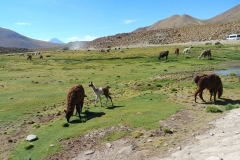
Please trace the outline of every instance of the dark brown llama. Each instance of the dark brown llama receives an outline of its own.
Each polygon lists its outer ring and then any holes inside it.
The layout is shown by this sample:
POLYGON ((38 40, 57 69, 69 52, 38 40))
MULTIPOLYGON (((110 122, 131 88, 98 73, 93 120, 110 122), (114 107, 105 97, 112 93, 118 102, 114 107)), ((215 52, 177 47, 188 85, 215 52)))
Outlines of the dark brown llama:
POLYGON ((205 101, 202 96, 203 91, 204 89, 208 89, 210 94, 210 102, 213 94, 214 96, 214 102, 216 102, 216 94, 218 94, 218 98, 220 98, 222 95, 223 91, 223 87, 221 79, 218 75, 214 74, 206 75, 205 73, 204 75, 198 76, 197 75, 194 79, 195 84, 196 82, 197 88, 197 89, 194 94, 195 100, 195 101, 197 104, 196 97, 199 93, 199 98, 200 96, 201 100, 205 102, 205 101))
POLYGON ((28 55, 27 60, 32 60, 32 55, 28 55))
POLYGON ((174 54, 176 54, 178 57, 179 53, 179 48, 176 48, 174 54))
POLYGON ((81 122, 81 116, 80 114, 82 111, 83 106, 84 102, 85 92, 83 86, 81 84, 77 84, 79 85, 76 85, 71 88, 70 89, 67 95, 67 105, 66 110, 63 111, 66 113, 66 118, 68 123, 69 121, 71 116, 72 116, 74 112, 74 108, 76 105, 76 110, 79 116, 81 122))

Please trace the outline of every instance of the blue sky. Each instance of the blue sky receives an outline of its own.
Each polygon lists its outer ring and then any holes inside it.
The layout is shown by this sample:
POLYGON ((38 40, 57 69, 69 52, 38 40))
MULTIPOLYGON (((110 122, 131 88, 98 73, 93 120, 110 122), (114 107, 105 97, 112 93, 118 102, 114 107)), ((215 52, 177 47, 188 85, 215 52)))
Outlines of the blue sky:
POLYGON ((131 32, 140 27, 145 27, 151 25, 160 20, 162 20, 176 14, 180 15, 187 14, 195 18, 203 20, 211 18, 226 11, 239 4, 239 0, 176 0, 0 0, 0 27, 6 28, 28 37, 35 39, 47 41, 52 38, 57 38, 66 43, 73 41, 81 41, 92 40, 99 37, 131 32))

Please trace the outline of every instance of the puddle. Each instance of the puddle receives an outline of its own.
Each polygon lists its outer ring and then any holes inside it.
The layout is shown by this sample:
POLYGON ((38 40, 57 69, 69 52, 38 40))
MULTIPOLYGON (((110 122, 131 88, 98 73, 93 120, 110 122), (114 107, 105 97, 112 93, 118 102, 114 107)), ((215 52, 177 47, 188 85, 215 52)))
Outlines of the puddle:
POLYGON ((239 76, 240 76, 240 70, 223 70, 215 72, 215 74, 225 75, 226 76, 230 75, 230 73, 234 73, 239 76))
POLYGON ((228 69, 224 70, 216 71, 215 74, 218 74, 227 76, 231 74, 232 73, 234 73, 238 76, 240 76, 240 66, 236 66, 232 67, 228 69))

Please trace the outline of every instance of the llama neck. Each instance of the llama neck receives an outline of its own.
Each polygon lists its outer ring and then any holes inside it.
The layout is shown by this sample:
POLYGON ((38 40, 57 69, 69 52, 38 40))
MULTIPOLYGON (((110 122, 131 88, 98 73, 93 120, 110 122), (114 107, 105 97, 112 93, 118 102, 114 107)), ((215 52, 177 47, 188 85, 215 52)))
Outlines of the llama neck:
POLYGON ((98 89, 93 85, 91 86, 93 91, 96 93, 98 89))

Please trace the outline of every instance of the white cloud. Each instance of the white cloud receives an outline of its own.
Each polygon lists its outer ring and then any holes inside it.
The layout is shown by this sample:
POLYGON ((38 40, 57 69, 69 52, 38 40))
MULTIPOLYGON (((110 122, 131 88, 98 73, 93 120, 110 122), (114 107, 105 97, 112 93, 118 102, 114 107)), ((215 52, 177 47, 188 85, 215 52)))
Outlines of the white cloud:
POLYGON ((17 22, 19 23, 14 23, 14 25, 21 25, 19 26, 27 25, 31 25, 29 23, 17 22))
POLYGON ((129 24, 134 22, 139 20, 134 19, 136 20, 123 20, 121 21, 125 24, 129 24))
POLYGON ((70 42, 79 41, 91 41, 99 37, 95 37, 87 35, 82 38, 76 37, 76 36, 68 38, 66 39, 70 42))

